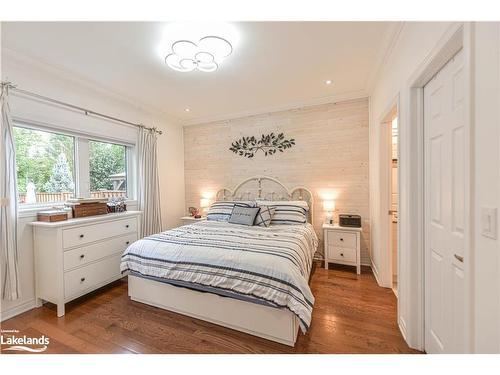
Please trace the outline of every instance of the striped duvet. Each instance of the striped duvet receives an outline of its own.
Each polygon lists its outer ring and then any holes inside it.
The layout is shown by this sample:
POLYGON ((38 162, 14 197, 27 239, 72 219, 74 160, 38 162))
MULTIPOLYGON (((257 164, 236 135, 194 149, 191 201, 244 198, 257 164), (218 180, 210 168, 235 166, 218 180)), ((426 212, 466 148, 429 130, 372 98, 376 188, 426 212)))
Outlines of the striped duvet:
POLYGON ((310 324, 314 298, 308 284, 313 257, 318 244, 318 239, 311 225, 279 225, 267 227, 248 227, 225 222, 205 221, 172 229, 140 240, 129 246, 122 256, 121 273, 129 271, 136 275, 170 281, 174 284, 178 281, 190 284, 204 286, 253 298, 279 308, 287 308, 298 317, 302 331, 306 332, 310 324))

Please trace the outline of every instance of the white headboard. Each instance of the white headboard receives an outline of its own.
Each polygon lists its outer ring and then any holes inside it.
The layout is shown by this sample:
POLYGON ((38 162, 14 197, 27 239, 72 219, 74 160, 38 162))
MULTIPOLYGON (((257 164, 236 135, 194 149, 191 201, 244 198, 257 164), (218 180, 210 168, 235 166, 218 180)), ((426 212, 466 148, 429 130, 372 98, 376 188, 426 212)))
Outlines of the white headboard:
POLYGON ((308 222, 312 224, 313 220, 313 195, 310 190, 303 186, 299 186, 289 189, 281 182, 274 178, 266 176, 254 176, 241 181, 234 189, 226 188, 222 188, 217 191, 216 196, 216 201, 243 200, 253 200, 257 199, 264 200, 299 200, 307 202, 309 207, 308 216, 308 222))

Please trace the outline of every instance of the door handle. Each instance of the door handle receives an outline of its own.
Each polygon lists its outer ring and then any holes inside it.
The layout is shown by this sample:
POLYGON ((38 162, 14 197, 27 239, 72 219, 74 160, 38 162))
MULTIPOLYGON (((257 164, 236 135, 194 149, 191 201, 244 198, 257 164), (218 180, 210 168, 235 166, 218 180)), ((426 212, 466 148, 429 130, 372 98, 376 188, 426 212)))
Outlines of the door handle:
POLYGON ((454 257, 459 261, 463 263, 464 259, 463 256, 460 256, 456 254, 454 254, 454 257))
POLYGON ((394 215, 393 214, 397 213, 397 210, 388 210, 388 214, 390 215, 394 215))

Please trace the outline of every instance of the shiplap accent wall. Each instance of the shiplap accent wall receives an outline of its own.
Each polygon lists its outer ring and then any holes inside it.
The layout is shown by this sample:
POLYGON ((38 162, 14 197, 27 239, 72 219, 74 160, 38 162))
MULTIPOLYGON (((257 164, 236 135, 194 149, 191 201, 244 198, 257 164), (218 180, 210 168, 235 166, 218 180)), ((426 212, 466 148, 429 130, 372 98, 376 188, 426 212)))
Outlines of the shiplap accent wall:
POLYGON ((289 188, 299 185, 305 186, 313 191, 315 202, 315 228, 321 242, 323 237, 321 227, 325 219, 322 202, 324 197, 333 194, 335 198, 337 210, 334 220, 338 220, 338 213, 350 213, 362 215, 363 228, 361 250, 363 264, 370 264, 369 254, 370 234, 369 202, 368 159, 369 152, 368 125, 369 110, 367 98, 358 99, 259 115, 205 124, 193 125, 184 127, 186 209, 190 206, 198 207, 202 195, 215 192, 219 187, 232 187, 244 179, 256 175, 267 175, 278 179, 289 188), (260 152, 252 159, 243 158, 229 151, 231 142, 243 136, 259 136, 271 132, 284 132, 287 139, 292 138, 296 139, 296 145, 282 153, 266 157, 260 152))

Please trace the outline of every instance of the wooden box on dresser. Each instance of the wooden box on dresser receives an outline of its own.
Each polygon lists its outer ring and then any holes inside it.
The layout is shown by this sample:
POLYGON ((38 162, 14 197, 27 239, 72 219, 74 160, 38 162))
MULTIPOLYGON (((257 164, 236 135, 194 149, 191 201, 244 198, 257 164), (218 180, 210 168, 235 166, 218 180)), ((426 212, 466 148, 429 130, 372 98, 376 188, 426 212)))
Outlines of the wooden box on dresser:
POLYGON ((362 228, 348 227, 341 227, 335 224, 323 224, 324 236, 325 262, 325 268, 328 269, 329 263, 334 263, 355 266, 358 275, 361 271, 361 257, 360 253, 361 245, 361 236, 362 228))
POLYGON ((65 303, 77 298, 122 277, 120 270, 120 263, 121 255, 128 245, 139 238, 141 211, 129 211, 121 213, 113 213, 104 215, 73 219, 57 222, 33 222, 35 267, 36 299, 38 308, 45 300, 57 304, 57 317, 65 315, 65 303))

